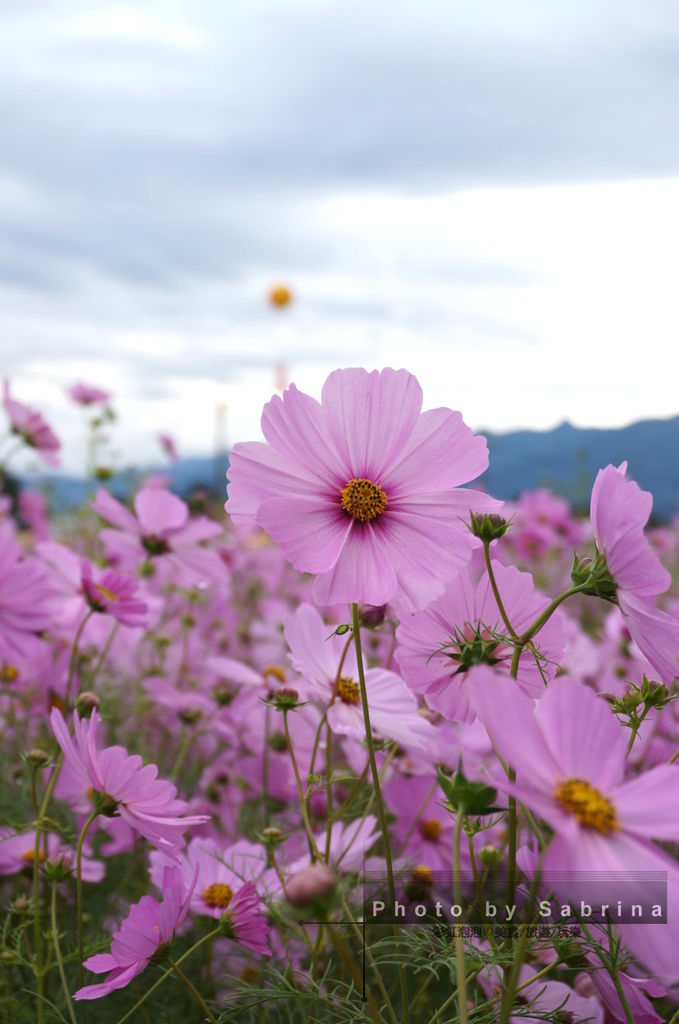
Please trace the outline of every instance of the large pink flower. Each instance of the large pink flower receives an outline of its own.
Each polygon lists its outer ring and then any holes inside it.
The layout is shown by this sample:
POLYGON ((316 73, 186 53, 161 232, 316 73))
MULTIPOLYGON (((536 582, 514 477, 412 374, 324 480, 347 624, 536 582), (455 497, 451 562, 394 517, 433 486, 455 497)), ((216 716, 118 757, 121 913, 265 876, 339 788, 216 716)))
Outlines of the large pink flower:
POLYGON ((324 383, 321 404, 291 385, 280 399, 277 395, 263 408, 262 429, 267 443, 250 442, 234 445, 230 459, 227 509, 236 523, 257 525, 267 531, 296 569, 316 575, 313 600, 324 605, 358 601, 379 605, 395 600, 405 611, 421 608, 442 592, 444 583, 469 561, 474 541, 463 522, 470 509, 496 511, 501 504, 484 494, 459 488, 488 468, 486 439, 473 435, 459 413, 443 408, 422 412, 422 391, 415 377, 405 371, 346 369, 334 371, 324 383))
POLYGON ((618 925, 626 945, 658 975, 679 979, 676 948, 679 937, 679 871, 676 864, 652 840, 679 842, 679 765, 662 765, 625 781, 626 734, 604 700, 586 686, 564 676, 553 681, 540 701, 534 703, 487 668, 477 671, 472 701, 499 755, 516 770, 516 785, 497 777, 494 784, 516 796, 550 825, 555 834, 543 857, 543 877, 557 881, 563 895, 577 899, 578 873, 601 872, 606 875, 605 885, 615 892, 616 879, 633 879, 638 871, 668 875, 668 923, 618 925))
POLYGON ((174 934, 186 917, 192 896, 192 886, 186 887, 180 871, 174 867, 167 867, 162 882, 163 899, 160 903, 149 895, 144 895, 138 903, 131 906, 128 916, 113 936, 110 953, 97 954, 87 959, 83 966, 97 974, 109 972, 107 977, 103 982, 81 988, 72 995, 75 1000, 91 1000, 103 997, 114 991, 125 987, 146 968, 159 949, 172 941, 174 934))
MULTIPOLYGON (((422 611, 402 621, 397 631, 398 644, 396 658, 406 681, 414 692, 423 694, 428 704, 449 719, 465 722, 473 721, 474 713, 469 693, 473 687, 473 668, 480 663, 488 663, 505 676, 509 675, 513 649, 504 625, 487 574, 477 584, 470 570, 464 570, 447 588, 443 596, 422 611)), ((517 683, 527 693, 540 697, 563 653, 565 638, 561 616, 556 612, 536 637, 532 650, 525 651, 520 659, 517 683)), ((528 628, 546 606, 545 598, 535 592, 531 575, 493 561, 493 569, 504 607, 515 631, 519 634, 528 628)))
POLYGON ((617 602, 625 618, 630 634, 644 655, 664 682, 671 683, 679 673, 679 620, 668 615, 655 607, 654 598, 668 589, 672 579, 643 533, 652 509, 652 495, 640 489, 636 483, 625 479, 627 464, 623 462, 618 468, 610 465, 599 471, 592 490, 590 515, 597 548, 605 560, 616 589, 617 602))
POLYGON ((131 755, 120 745, 97 750, 96 734, 99 718, 97 711, 93 711, 90 719, 80 719, 76 711, 73 716, 74 738, 71 737, 61 712, 54 707, 51 714, 51 726, 72 774, 103 803, 103 812, 110 816, 117 815, 155 846, 177 859, 177 848, 183 845, 183 834, 188 826, 201 824, 208 820, 207 816, 183 816, 187 806, 184 801, 177 799, 175 786, 169 782, 159 779, 157 767, 152 764, 144 765, 141 756, 131 755))

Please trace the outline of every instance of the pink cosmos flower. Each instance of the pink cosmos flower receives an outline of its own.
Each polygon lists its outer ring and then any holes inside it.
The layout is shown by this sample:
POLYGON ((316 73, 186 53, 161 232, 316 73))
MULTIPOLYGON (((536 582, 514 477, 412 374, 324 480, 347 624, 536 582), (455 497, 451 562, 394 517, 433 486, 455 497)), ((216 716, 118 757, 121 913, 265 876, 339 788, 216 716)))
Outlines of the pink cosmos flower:
MULTIPOLYGON (((0 829, 0 875, 13 875, 25 870, 32 871, 34 862, 36 833, 34 829, 19 833, 9 829, 0 829)), ((39 859, 41 867, 45 862, 44 846, 47 845, 47 860, 60 860, 74 871, 76 862, 76 851, 63 844, 59 836, 54 833, 43 834, 39 859)), ((85 855, 82 859, 82 877, 85 882, 101 882, 105 872, 103 862, 85 855)))
POLYGON ((21 519, 30 527, 35 538, 39 541, 45 541, 50 535, 49 512, 47 502, 43 494, 33 489, 25 489, 20 492, 17 504, 17 510, 21 519))
POLYGON ((102 812, 110 816, 117 815, 157 848, 164 850, 176 860, 178 856, 177 848, 183 845, 183 834, 188 826, 200 824, 208 820, 208 816, 182 816, 187 806, 184 801, 176 799, 176 787, 169 782, 159 779, 157 767, 152 764, 144 765, 139 755, 131 755, 121 746, 106 747, 101 751, 97 750, 96 734, 99 721, 98 713, 95 709, 89 719, 80 719, 76 711, 73 716, 74 736, 72 740, 60 710, 53 708, 50 717, 52 728, 73 776, 80 779, 85 790, 90 789, 105 804, 102 812))
MULTIPOLYGON (((603 1008, 595 994, 583 995, 562 982, 539 976, 534 983, 530 983, 532 978, 537 974, 537 970, 524 964, 519 971, 518 982, 522 987, 517 999, 522 1005, 521 1013, 513 1014, 509 1017, 510 1024, 539 1024, 551 1020, 560 1020, 593 1024, 603 1024, 604 1018, 603 1008)), ((503 981, 502 974, 496 964, 483 968, 479 976, 479 982, 487 995, 500 994, 503 990, 503 981)))
POLYGON ((551 826, 555 834, 543 858, 543 877, 559 879, 568 896, 568 873, 599 871, 606 873, 611 882, 635 872, 663 872, 668 876, 669 923, 616 925, 632 952, 658 974, 679 978, 679 965, 675 952, 679 929, 679 871, 676 864, 651 840, 679 841, 679 765, 662 765, 625 782, 626 735, 604 700, 584 685, 564 677, 554 679, 537 705, 488 669, 477 669, 472 701, 499 755, 518 773, 515 785, 497 776, 492 784, 513 794, 551 826))
POLYGON ((0 663, 5 662, 12 664, 18 659, 29 658, 35 642, 35 634, 49 627, 53 612, 52 595, 46 573, 40 564, 26 556, 6 525, 0 525, 0 663))
MULTIPOLYGON (((286 624, 285 633, 290 649, 291 663, 313 695, 327 708, 327 720, 332 732, 363 739, 366 735, 359 687, 356 655, 352 644, 347 648, 335 693, 335 684, 343 652, 347 644, 347 636, 334 636, 327 640, 328 630, 318 612, 311 605, 302 605, 286 624)), ((436 739, 436 729, 418 713, 417 702, 401 678, 393 672, 378 667, 366 670, 365 678, 372 728, 382 737, 395 740, 405 746, 424 750, 429 749, 436 739)))
MULTIPOLYGON (((402 621, 397 631, 398 644, 396 658, 405 680, 413 691, 423 695, 429 705, 449 719, 469 723, 475 718, 470 698, 473 687, 473 672, 476 664, 489 664, 499 673, 508 678, 514 648, 508 640, 503 640, 507 635, 487 574, 477 583, 469 570, 463 570, 442 596, 424 610, 402 621)), ((517 683, 524 692, 540 696, 558 664, 566 643, 562 617, 556 612, 536 637, 533 651, 526 651, 520 659, 517 683)), ((528 574, 493 561, 494 574, 509 621, 519 634, 530 626, 548 603, 534 590, 532 577, 528 574)))
POLYGON ((129 574, 123 574, 112 569, 98 570, 87 559, 83 559, 81 565, 81 580, 83 593, 90 607, 93 611, 110 615, 123 625, 132 626, 145 625, 148 617, 148 605, 138 598, 138 580, 129 574))
POLYGON ((161 433, 157 435, 158 441, 166 456, 173 462, 178 461, 179 455, 175 442, 172 436, 166 433, 161 433))
POLYGON ((379 606, 391 602, 408 611, 421 608, 442 592, 444 583, 469 561, 474 542, 463 522, 470 509, 495 512, 502 504, 484 494, 459 488, 482 473, 489 463, 485 438, 475 437, 457 412, 442 408, 422 412, 422 391, 415 377, 403 370, 386 369, 369 373, 362 369, 344 369, 333 372, 324 383, 321 404, 291 385, 280 399, 277 395, 263 408, 262 429, 267 443, 239 443, 231 450, 226 507, 236 524, 260 526, 270 535, 296 569, 315 574, 314 601, 322 606, 356 601, 379 606))
POLYGON ((11 397, 9 382, 5 379, 3 404, 9 418, 12 433, 22 438, 25 444, 39 452, 45 462, 55 468, 60 464, 56 453, 61 447, 60 441, 43 418, 40 413, 21 403, 11 397))
MULTIPOLYGON (((267 868, 265 850, 244 840, 226 848, 208 837, 195 837, 182 854, 179 867, 186 886, 195 878, 190 905, 194 913, 220 919, 227 915, 235 938, 243 945, 260 955, 270 955, 267 943, 268 930, 262 911, 262 903, 254 886, 261 883, 263 889, 278 891, 280 887, 275 871, 267 868)), ((151 856, 151 876, 153 883, 159 886, 168 861, 163 853, 152 851, 151 856)))
POLYGON ((102 529, 101 536, 110 558, 118 565, 133 571, 146 559, 164 561, 193 583, 203 581, 224 581, 228 574, 225 565, 217 552, 202 546, 204 542, 221 534, 222 526, 204 517, 189 518, 189 507, 179 497, 160 487, 146 486, 135 495, 134 502, 135 515, 103 489, 99 490, 92 504, 93 509, 117 529, 102 529))
POLYGON ((625 479, 627 463, 623 462, 618 468, 610 465, 599 471, 592 490, 590 515, 597 548, 604 558, 616 588, 616 597, 630 633, 644 655, 664 682, 671 683, 679 673, 679 621, 656 608, 653 598, 668 589, 672 579, 643 533, 652 509, 652 495, 640 489, 636 483, 625 479))
POLYGON ((181 873, 176 867, 167 867, 164 872, 161 903, 149 895, 144 895, 138 903, 131 906, 128 916, 113 936, 110 953, 97 954, 85 960, 83 966, 97 974, 109 972, 107 977, 103 982, 81 988, 72 995, 75 1000, 91 1000, 100 998, 125 987, 146 968, 151 960, 161 947, 171 943, 175 933, 186 918, 192 894, 192 886, 186 887, 181 873))
POLYGON ((98 387, 77 382, 68 389, 68 393, 71 399, 81 406, 90 406, 96 404, 105 404, 109 402, 111 398, 111 393, 98 387))

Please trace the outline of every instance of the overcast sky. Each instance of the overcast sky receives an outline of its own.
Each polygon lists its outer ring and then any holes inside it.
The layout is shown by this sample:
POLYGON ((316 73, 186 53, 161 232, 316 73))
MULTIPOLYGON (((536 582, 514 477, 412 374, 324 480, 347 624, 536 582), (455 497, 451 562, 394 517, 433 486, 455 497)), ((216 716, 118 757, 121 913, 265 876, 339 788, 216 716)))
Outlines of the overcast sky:
POLYGON ((676 361, 679 321, 676 284, 679 229, 679 9, 673 0, 362 1, 286 0, 163 0, 122 4, 76 0, 0 0, 0 353, 17 396, 40 406, 64 439, 64 467, 82 468, 81 417, 68 405, 63 388, 76 379, 111 386, 121 418, 115 430, 115 457, 122 463, 156 459, 156 431, 171 431, 185 455, 213 450, 216 401, 228 405, 228 441, 259 436, 259 412, 274 388, 274 364, 283 358, 289 377, 317 395, 326 373, 337 365, 405 366, 420 376, 427 404, 457 407, 475 428, 549 427, 566 418, 580 425, 615 425, 678 412, 676 361), (266 290, 279 280, 291 283, 297 301, 282 314, 267 308, 266 290))

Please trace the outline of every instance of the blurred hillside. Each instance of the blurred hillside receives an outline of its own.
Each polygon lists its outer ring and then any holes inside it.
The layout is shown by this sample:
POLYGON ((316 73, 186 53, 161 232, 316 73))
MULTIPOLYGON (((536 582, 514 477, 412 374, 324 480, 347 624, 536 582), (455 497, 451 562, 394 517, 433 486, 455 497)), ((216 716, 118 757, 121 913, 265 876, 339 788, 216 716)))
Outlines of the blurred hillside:
MULTIPOLYGON (((642 421, 620 429, 579 429, 566 422, 551 431, 520 431, 501 434, 486 433, 490 451, 490 468, 480 480, 484 488, 501 499, 514 499, 524 490, 545 486, 566 497, 581 511, 587 509, 592 482, 597 470, 607 464, 628 460, 630 475, 654 495, 654 519, 666 520, 679 513, 679 416, 671 419, 642 421)), ((229 457, 225 456, 185 458, 169 466, 129 469, 118 474, 107 484, 116 494, 125 495, 148 473, 160 473, 168 479, 173 489, 184 495, 198 488, 214 493, 221 492, 229 457)), ((92 492, 92 482, 79 478, 57 475, 43 475, 24 479, 27 484, 47 487, 54 510, 64 510, 85 501, 92 492)))

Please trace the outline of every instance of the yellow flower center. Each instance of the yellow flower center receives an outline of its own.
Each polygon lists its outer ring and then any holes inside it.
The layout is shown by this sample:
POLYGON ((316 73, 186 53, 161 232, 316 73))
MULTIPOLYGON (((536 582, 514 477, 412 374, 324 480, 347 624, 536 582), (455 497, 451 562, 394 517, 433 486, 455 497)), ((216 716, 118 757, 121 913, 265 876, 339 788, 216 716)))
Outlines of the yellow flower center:
POLYGON ((212 908, 226 909, 233 898, 233 891, 229 885, 225 883, 213 883, 204 890, 202 894, 202 898, 206 905, 212 908))
POLYGON ((581 825, 587 828, 593 829, 603 834, 608 834, 619 829, 615 808, 609 800, 597 789, 584 779, 572 778, 559 783, 554 795, 561 805, 575 816, 581 825))
MULTIPOLYGON (((35 853, 34 849, 28 849, 22 853, 21 857, 22 861, 29 865, 33 865, 35 858, 35 853)), ((45 854, 42 848, 39 852, 39 863, 43 863, 45 859, 45 854)))
POLYGON ((440 837, 442 832, 442 825, 438 820, 434 819, 420 821, 419 829, 423 838, 433 841, 437 841, 440 837))
POLYGON ((346 704, 350 704, 354 705, 360 703, 360 689, 359 684, 355 682, 351 679, 346 677, 340 677, 337 692, 340 699, 346 704))
POLYGON ((18 678, 19 672, 15 666, 7 663, 2 663, 0 670, 0 681, 4 683, 12 683, 18 678))
POLYGON ((119 599, 117 595, 107 588, 99 584, 95 584, 95 589, 105 598, 116 603, 119 603, 119 599))
POLYGON ((262 673, 264 677, 272 677, 284 684, 286 680, 285 668, 279 665, 271 664, 265 667, 262 673))
POLYGON ((425 865, 420 864, 413 869, 412 876, 413 880, 430 886, 433 885, 433 874, 431 868, 425 865))
POLYGON ((341 508, 356 521, 363 523, 369 522, 379 517, 384 511, 387 505, 387 495, 379 485, 367 479, 361 478, 350 479, 340 492, 341 508))

